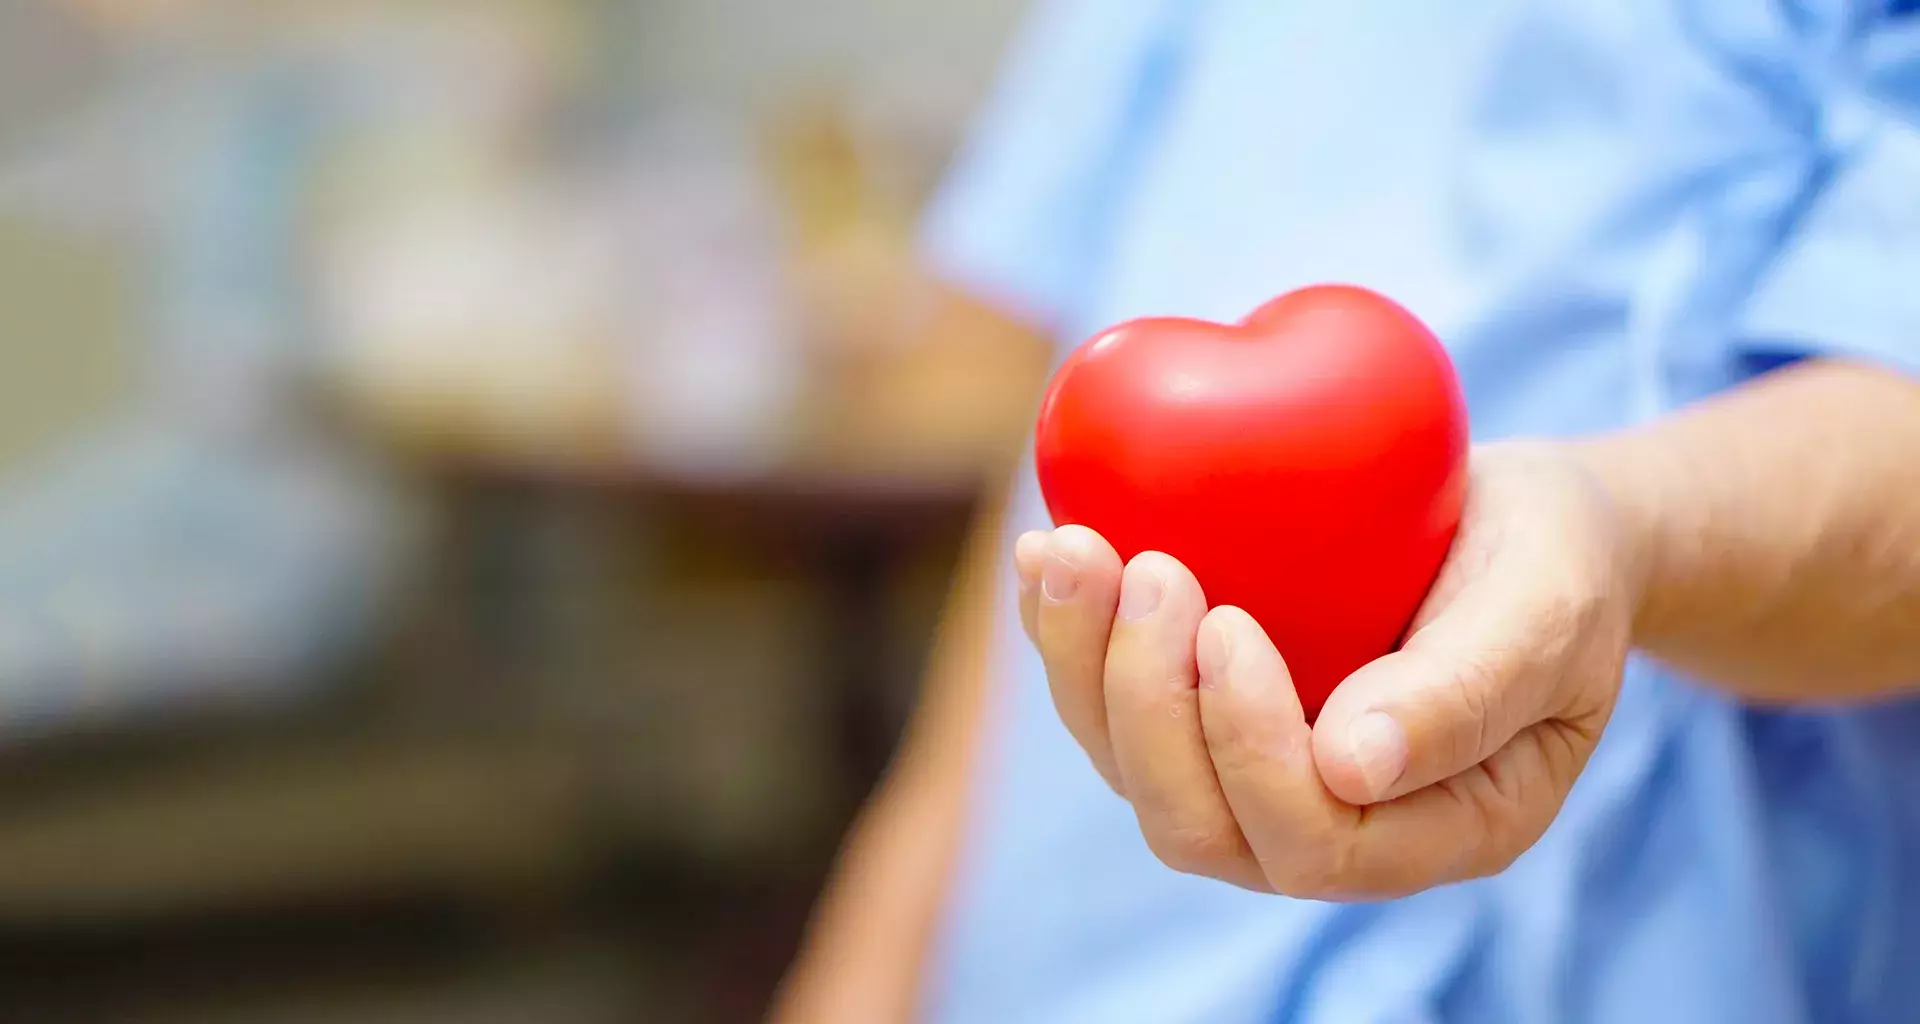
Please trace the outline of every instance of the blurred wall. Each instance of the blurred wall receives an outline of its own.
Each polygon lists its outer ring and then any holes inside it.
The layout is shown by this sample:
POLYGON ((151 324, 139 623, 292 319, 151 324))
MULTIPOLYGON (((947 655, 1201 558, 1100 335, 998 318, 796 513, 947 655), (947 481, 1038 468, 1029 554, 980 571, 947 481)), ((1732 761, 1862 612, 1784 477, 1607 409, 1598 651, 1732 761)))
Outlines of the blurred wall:
POLYGON ((133 370, 123 342, 129 319, 127 276, 121 272, 122 259, 110 242, 67 238, 0 219, 0 474, 5 468, 68 437, 122 404, 132 389, 133 370))
MULTIPOLYGON (((602 10, 604 66, 617 68, 626 93, 642 105, 756 116, 808 98, 830 98, 855 116, 876 118, 935 155, 946 152, 991 78, 1007 34, 1027 0, 581 0, 602 10)), ((91 237, 0 213, 0 412, 0 478, 21 461, 108 415, 126 398, 138 370, 130 352, 140 289, 122 237, 91 237)), ((9 161, 32 156, 38 143, 87 113, 89 101, 105 93, 114 67, 111 50, 81 28, 57 0, 0 2, 0 188, 9 161)))
POLYGON ((813 79, 862 87, 898 87, 909 81, 921 93, 943 90, 942 101, 965 103, 987 83, 1009 28, 1027 0, 815 0, 799 3, 782 0, 630 0, 633 34, 631 63, 636 83, 679 98, 750 104, 765 101, 799 80, 813 79))
MULTIPOLYGON (((79 238, 56 227, 0 215, 0 469, 64 436, 114 407, 128 392, 130 371, 121 341, 129 325, 123 260, 112 239, 79 238)), ((105 69, 96 41, 44 0, 0 3, 0 169, 10 156, 32 147, 56 113, 79 109, 105 69)))

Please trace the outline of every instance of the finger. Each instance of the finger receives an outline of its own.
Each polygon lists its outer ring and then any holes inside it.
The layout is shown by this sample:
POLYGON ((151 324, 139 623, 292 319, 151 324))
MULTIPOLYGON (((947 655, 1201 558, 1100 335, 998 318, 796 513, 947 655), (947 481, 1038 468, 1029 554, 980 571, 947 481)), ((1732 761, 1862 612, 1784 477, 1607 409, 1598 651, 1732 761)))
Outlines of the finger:
POLYGON ((1567 723, 1550 719, 1524 729, 1491 757, 1452 777, 1391 801, 1360 809, 1360 823, 1348 846, 1344 879, 1331 890, 1368 898, 1389 898, 1498 873, 1538 841, 1559 811, 1593 747, 1567 723))
POLYGON ((1048 534, 1043 531, 1026 531, 1017 538, 1014 548, 1014 560, 1019 586, 1019 612, 1022 625, 1029 641, 1037 643, 1036 619, 1043 562, 1046 556, 1048 534))
POLYGON ((1070 525, 1056 530, 1047 540, 1034 626, 1055 706, 1064 724, 1109 784, 1119 788, 1109 741, 1102 677, 1110 631, 1117 606, 1122 565, 1118 556, 1104 538, 1084 527, 1070 525))
POLYGON ((1525 730, 1484 762, 1442 782, 1388 802, 1357 808, 1327 790, 1316 767, 1311 738, 1283 662, 1262 630, 1239 609, 1222 608, 1208 614, 1200 629, 1200 711, 1209 750, 1224 794, 1272 889, 1301 898, 1333 900, 1390 898, 1499 871, 1537 840, 1557 811, 1590 750, 1564 723, 1550 720, 1525 730))
POLYGON ((1151 551, 1137 557, 1124 569, 1119 605, 1108 648, 1104 674, 1107 721, 1116 766, 1123 790, 1134 808, 1149 848, 1171 868, 1265 890, 1264 880, 1216 779, 1200 721, 1195 656, 1196 633, 1206 609, 1202 590, 1190 571, 1170 556, 1151 551))
POLYGON ((1196 644, 1199 672, 1198 700, 1202 731, 1218 784, 1265 878, 1278 891, 1320 872, 1320 861, 1357 822, 1358 811, 1335 800, 1320 782, 1313 762, 1310 730, 1286 665, 1261 627, 1239 608, 1222 605, 1202 619, 1196 644))
POLYGON ((1563 678, 1564 666, 1589 664, 1591 659, 1568 649, 1596 633, 1593 618, 1605 612, 1600 601, 1579 602, 1564 597, 1517 571, 1486 576, 1422 626, 1401 650, 1370 663, 1344 681, 1329 698, 1314 728, 1315 755, 1328 788, 1349 803, 1369 804, 1398 797, 1460 773, 1494 755, 1524 729, 1562 711, 1571 680, 1563 678))

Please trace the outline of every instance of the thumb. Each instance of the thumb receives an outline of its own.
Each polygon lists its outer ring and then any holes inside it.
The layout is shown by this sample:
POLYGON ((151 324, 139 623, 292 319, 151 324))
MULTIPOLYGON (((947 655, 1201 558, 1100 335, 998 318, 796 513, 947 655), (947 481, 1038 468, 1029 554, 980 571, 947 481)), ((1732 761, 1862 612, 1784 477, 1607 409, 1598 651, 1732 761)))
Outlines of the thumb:
POLYGON ((1327 787, 1341 799, 1356 806, 1388 800, 1446 779, 1490 758, 1522 730, 1545 718, 1554 700, 1560 656, 1581 632, 1574 623, 1565 621, 1554 600, 1543 598, 1528 579, 1500 580, 1489 574, 1467 587, 1408 639, 1404 647, 1361 668, 1336 688, 1316 721, 1313 733, 1314 758, 1327 787))

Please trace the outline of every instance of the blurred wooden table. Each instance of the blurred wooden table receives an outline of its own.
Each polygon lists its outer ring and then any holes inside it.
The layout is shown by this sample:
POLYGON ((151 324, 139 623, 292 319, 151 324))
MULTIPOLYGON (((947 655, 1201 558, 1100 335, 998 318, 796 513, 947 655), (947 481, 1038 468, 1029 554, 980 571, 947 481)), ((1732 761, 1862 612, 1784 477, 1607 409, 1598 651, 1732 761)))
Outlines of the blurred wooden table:
MULTIPOLYGON (((527 626, 524 592, 482 582, 512 580, 544 592, 565 569, 542 563, 540 540, 556 522, 584 547, 635 553, 615 587, 650 589, 653 601, 676 602, 676 587, 694 588, 704 578, 738 576, 798 582, 815 605, 800 684, 826 697, 834 772, 843 784, 861 788, 877 776, 892 750, 915 680, 896 656, 923 647, 933 625, 924 607, 918 624, 903 625, 895 595, 901 577, 918 571, 919 601, 935 600, 983 490, 983 477, 962 474, 790 470, 742 477, 692 477, 636 466, 584 468, 469 462, 442 466, 439 484, 450 519, 443 540, 446 565, 467 581, 446 589, 463 599, 466 642, 499 676, 518 676, 502 686, 543 685, 511 649, 516 626, 527 626)), ((652 681, 659 686, 698 686, 699 681, 662 674, 652 681)))
POLYGON ((701 1009, 685 1019, 749 1020, 782 966, 842 827, 889 755, 912 693, 969 518, 1019 432, 1035 374, 984 361, 960 370, 934 359, 901 376, 871 375, 869 407, 828 394, 817 405, 833 414, 786 458, 755 474, 693 476, 664 470, 599 443, 528 442, 504 451, 396 445, 393 460, 433 500, 435 553, 394 646, 367 666, 364 680, 280 721, 226 720, 154 740, 102 737, 12 753, 0 778, 0 946, 17 964, 0 986, 36 985, 40 1006, 122 1009, 168 1002, 183 984, 221 991, 240 972, 267 988, 346 985, 361 975, 483 978, 561 947, 584 949, 628 1006, 672 989, 701 1009), (629 996, 635 945, 654 950, 640 974, 665 979, 649 994, 629 996), (332 959, 338 978, 312 972, 316 951, 332 959), (436 924, 447 905, 466 908, 458 926, 436 924))

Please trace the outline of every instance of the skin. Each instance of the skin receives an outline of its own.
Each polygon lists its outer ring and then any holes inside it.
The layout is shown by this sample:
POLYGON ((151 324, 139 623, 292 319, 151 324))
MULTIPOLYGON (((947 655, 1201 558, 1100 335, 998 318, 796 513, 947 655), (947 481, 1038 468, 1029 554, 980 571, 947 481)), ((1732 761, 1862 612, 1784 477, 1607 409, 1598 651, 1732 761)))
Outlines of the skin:
MULTIPOLYGON (((1311 729, 1300 714, 1280 651, 1236 608, 1207 609, 1197 583, 1175 560, 1149 552, 1125 567, 1098 536, 1073 528, 1021 536, 1010 553, 1020 573, 1020 618, 1044 657, 1057 710, 1098 771, 1132 804, 1150 846, 1171 866, 1260 890, 1331 900, 1389 896, 1497 871, 1532 844, 1552 820, 1607 723, 1628 649, 1639 648, 1744 701, 1808 705, 1888 699, 1920 689, 1920 383, 1893 372, 1832 360, 1786 369, 1632 431, 1579 441, 1496 444, 1474 451, 1472 491, 1464 527, 1406 646, 1345 681, 1311 729)), ((925 945, 892 940, 927 935, 950 871, 966 780, 928 775, 872 804, 823 911, 795 968, 781 1022, 911 1020, 925 945), (952 801, 937 843, 925 839, 922 801, 952 801), (905 891, 902 879, 940 889, 905 891)), ((923 732, 907 742, 963 750, 980 743, 983 660, 951 648, 947 670, 931 673, 923 732)), ((958 591, 955 598, 993 617, 990 593, 958 591)), ((937 771, 963 772, 970 757, 949 757, 937 771)))
POLYGON ((1320 899, 1382 898, 1499 870, 1543 832, 1597 741, 1608 716, 1626 653, 1635 573, 1604 496, 1586 473, 1545 447, 1499 446, 1476 451, 1470 501, 1455 548, 1402 650, 1370 664, 1338 687, 1314 728, 1307 724, 1280 654, 1250 617, 1232 606, 1208 610, 1201 588, 1178 560, 1150 551, 1124 566, 1100 536, 1080 526, 1022 537, 1015 550, 1023 581, 1022 616, 1043 653, 1057 709, 1098 769, 1133 806, 1150 849, 1171 867, 1259 890, 1320 899))
MULTIPOLYGON (((921 989, 921 972, 941 914, 966 823, 966 805, 984 729, 994 629, 1010 611, 1002 583, 1011 547, 1004 528, 1006 501, 996 494, 985 501, 961 557, 921 685, 919 699, 889 770, 849 831, 800 948, 769 1014, 772 1024, 874 1024, 912 1020, 921 989)), ((959 343, 974 351, 992 348, 994 365, 1026 368, 1011 386, 1025 388, 1037 404, 1052 346, 1044 334, 1024 321, 954 291, 937 290, 916 344, 959 343)), ((1001 478, 1010 480, 1028 419, 1010 423, 1001 478)))
POLYGON ((1920 384, 1884 371, 1833 361, 1792 368, 1643 430, 1581 442, 1495 444, 1474 452, 1469 506, 1453 550, 1404 647, 1368 665, 1340 685, 1313 727, 1306 724, 1280 654, 1248 615, 1228 606, 1208 610, 1198 583, 1175 559, 1149 551, 1124 566, 1101 537, 1079 526, 1023 536, 1016 545, 1023 621, 1043 653, 1057 710, 1096 768, 1134 808, 1149 846, 1171 867, 1264 891, 1327 900, 1388 898, 1500 871, 1544 833, 1599 739, 1615 701, 1627 652, 1638 646, 1750 701, 1816 703, 1883 697, 1920 687, 1920 384))

